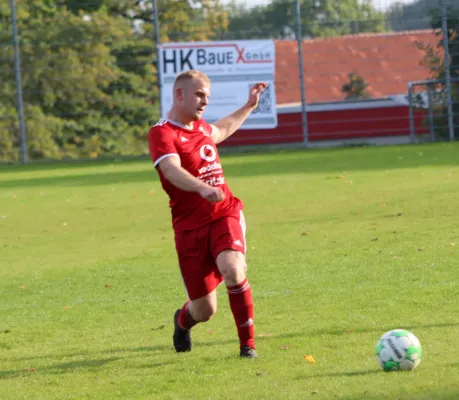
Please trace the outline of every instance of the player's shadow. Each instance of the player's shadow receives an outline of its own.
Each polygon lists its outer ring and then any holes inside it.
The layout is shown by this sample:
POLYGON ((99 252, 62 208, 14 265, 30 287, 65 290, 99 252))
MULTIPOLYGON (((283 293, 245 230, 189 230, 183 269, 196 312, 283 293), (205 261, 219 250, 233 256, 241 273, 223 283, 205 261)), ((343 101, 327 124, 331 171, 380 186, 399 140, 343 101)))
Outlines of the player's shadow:
MULTIPOLYGON (((16 370, 0 370, 0 379, 12 379, 36 373, 43 373, 57 375, 80 369, 88 369, 90 370, 97 369, 107 364, 116 361, 139 357, 136 353, 155 352, 168 350, 172 351, 171 346, 161 345, 156 346, 144 346, 133 348, 121 348, 105 350, 89 354, 84 352, 78 352, 58 354, 47 354, 38 356, 17 358, 9 360, 17 362, 22 361, 32 366, 34 361, 43 361, 48 362, 48 365, 42 366, 35 368, 27 368, 16 370), (75 357, 83 357, 88 359, 63 362, 58 362, 61 360, 75 357), (97 356, 98 354, 99 358, 88 358, 91 356, 97 356), (105 359, 104 355, 108 356, 105 359)), ((160 362, 153 362, 144 366, 151 368, 163 366, 175 363, 175 359, 170 359, 160 362)))
POLYGON ((50 365, 40 369, 40 371, 44 371, 49 372, 53 374, 59 374, 84 368, 85 369, 91 369, 98 368, 114 361, 120 360, 122 357, 112 357, 108 358, 95 359, 72 361, 63 363, 50 365))
POLYGON ((66 373, 72 371, 83 368, 86 369, 91 369, 98 368, 109 363, 120 359, 120 357, 111 357, 109 358, 72 361, 64 363, 59 363, 41 367, 37 368, 25 368, 21 370, 8 370, 0 371, 0 379, 8 379, 20 377, 36 373, 38 372, 43 373, 49 373, 54 375, 66 373))
MULTIPOLYGON (((124 348, 116 348, 92 352, 91 351, 91 355, 109 355, 126 353, 151 352, 151 353, 161 351, 167 350, 171 348, 171 346, 163 345, 157 345, 155 346, 142 346, 134 348, 122 347, 124 348)), ((54 353, 34 356, 5 359, 3 361, 29 361, 51 359, 57 360, 66 358, 81 357, 86 357, 89 355, 84 352, 74 352, 68 353, 58 354, 54 353)))

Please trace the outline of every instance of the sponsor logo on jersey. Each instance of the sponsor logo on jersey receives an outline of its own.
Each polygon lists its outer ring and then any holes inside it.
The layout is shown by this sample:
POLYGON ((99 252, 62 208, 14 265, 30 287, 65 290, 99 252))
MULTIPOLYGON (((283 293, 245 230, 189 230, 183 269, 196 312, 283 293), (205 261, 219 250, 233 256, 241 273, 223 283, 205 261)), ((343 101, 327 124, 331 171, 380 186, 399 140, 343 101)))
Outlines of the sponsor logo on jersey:
POLYGON ((222 168, 221 164, 217 162, 215 162, 213 163, 208 165, 204 167, 199 169, 198 172, 200 174, 206 174, 206 173, 214 171, 221 172, 222 168))
POLYGON ((204 144, 206 145, 201 146, 200 151, 200 155, 202 159, 206 161, 211 162, 215 161, 217 156, 216 150, 210 145, 208 144, 204 144))

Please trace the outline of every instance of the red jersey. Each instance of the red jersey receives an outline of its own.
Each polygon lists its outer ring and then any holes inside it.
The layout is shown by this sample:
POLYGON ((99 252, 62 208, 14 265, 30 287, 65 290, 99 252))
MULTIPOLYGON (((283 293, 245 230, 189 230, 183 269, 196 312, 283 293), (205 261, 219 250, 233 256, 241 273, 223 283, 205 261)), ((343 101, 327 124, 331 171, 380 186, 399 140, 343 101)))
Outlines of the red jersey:
POLYGON ((176 232, 196 229, 222 217, 233 215, 243 209, 243 203, 233 195, 226 183, 216 146, 211 137, 212 133, 212 126, 203 120, 195 121, 192 129, 188 129, 177 122, 168 120, 160 120, 149 132, 148 136, 150 153, 155 167, 165 158, 171 156, 180 156, 181 166, 193 176, 212 186, 218 186, 225 193, 225 198, 222 202, 212 203, 204 199, 197 193, 184 191, 176 187, 165 178, 159 168, 158 171, 163 189, 169 195, 173 227, 176 232))

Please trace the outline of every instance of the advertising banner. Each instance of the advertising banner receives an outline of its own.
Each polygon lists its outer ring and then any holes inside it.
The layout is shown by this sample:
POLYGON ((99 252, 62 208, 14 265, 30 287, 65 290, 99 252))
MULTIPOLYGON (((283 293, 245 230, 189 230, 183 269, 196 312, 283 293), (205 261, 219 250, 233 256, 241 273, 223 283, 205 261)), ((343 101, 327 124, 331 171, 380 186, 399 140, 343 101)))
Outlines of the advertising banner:
POLYGON ((247 100, 250 87, 257 82, 267 82, 268 86, 262 94, 258 108, 252 113, 240 129, 276 128, 277 124, 276 102, 275 95, 275 46, 273 40, 243 40, 236 41, 197 42, 179 43, 166 43, 159 46, 159 64, 162 87, 161 100, 163 115, 160 117, 165 118, 172 105, 173 85, 176 76, 183 71, 194 69, 199 70, 207 74, 211 80, 211 94, 209 103, 204 113, 204 118, 211 123, 233 112, 242 106, 247 100))

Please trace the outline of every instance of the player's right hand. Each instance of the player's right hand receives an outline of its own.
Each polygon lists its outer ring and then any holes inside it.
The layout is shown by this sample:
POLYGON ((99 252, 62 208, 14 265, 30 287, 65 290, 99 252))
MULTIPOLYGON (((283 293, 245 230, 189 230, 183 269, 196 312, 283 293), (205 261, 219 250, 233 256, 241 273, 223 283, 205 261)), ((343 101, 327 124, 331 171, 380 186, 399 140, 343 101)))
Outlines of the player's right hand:
POLYGON ((217 187, 208 186, 210 187, 204 189, 199 192, 200 196, 208 201, 213 203, 222 201, 225 199, 225 195, 222 189, 221 189, 217 187))

